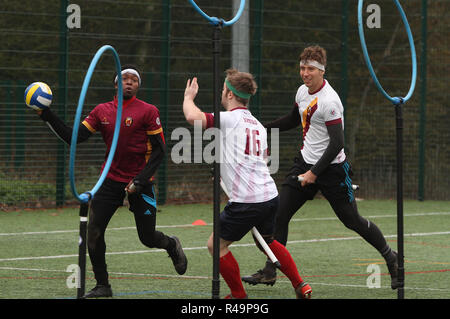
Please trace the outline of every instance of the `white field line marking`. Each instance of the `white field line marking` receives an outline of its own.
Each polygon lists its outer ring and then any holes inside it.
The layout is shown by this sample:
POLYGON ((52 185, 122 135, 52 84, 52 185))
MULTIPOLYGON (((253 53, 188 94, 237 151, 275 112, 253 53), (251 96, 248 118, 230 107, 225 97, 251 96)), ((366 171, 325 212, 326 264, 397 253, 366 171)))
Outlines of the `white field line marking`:
MULTIPOLYGON (((212 279, 212 277, 205 276, 185 275, 181 275, 159 274, 141 273, 119 272, 115 272, 108 271, 109 275, 131 276, 143 277, 141 276, 149 277, 158 277, 177 278, 200 279, 212 279)), ((56 269, 42 269, 34 268, 12 267, 0 267, 0 270, 9 270, 26 271, 45 272, 64 273, 68 273, 67 271, 59 269, 55 270, 56 269)), ((92 271, 87 270, 88 272, 93 273, 92 271)))
MULTIPOLYGON (((78 230, 57 230, 55 231, 45 231, 29 232, 7 233, 0 233, 0 236, 12 236, 31 235, 51 234, 70 233, 76 233, 80 231, 78 230)), ((194 225, 190 224, 187 224, 183 225, 164 225, 158 226, 157 224, 156 228, 172 228, 191 227, 195 227, 194 225)), ((137 228, 134 226, 130 226, 128 227, 123 227, 109 228, 106 230, 134 230, 137 228)), ((213 224, 208 224, 211 225, 213 224)))
MULTIPOLYGON (((179 275, 161 274, 141 273, 119 272, 109 272, 110 275, 128 276, 145 277, 158 277, 175 278, 200 279, 209 280, 213 278, 211 276, 191 275, 179 275)), ((0 267, 0 270, 8 270, 27 271, 46 272, 63 273, 67 273, 67 271, 63 270, 39 269, 33 268, 2 267, 0 267)), ((314 282, 309 280, 308 283, 313 285, 317 285, 339 287, 367 288, 367 285, 344 284, 334 283, 328 283, 314 282)), ((409 287, 403 287, 406 289, 415 290, 438 291, 450 291, 450 289, 440 288, 409 287)), ((278 283, 291 284, 291 282, 287 280, 281 279, 276 280, 278 283)), ((391 286, 383 286, 379 288, 383 288, 391 290, 391 286)))
MULTIPOLYGON (((363 288, 368 289, 367 285, 344 284, 332 283, 325 283, 315 282, 308 280, 308 283, 312 285, 332 286, 337 287, 346 287, 359 288, 363 288)), ((406 287, 405 285, 404 289, 417 290, 439 291, 450 291, 450 289, 440 288, 434 288, 414 287, 406 287)), ((282 280, 277 280, 277 282, 287 283, 291 284, 291 282, 290 281, 282 280)), ((391 286, 387 286, 381 286, 380 288, 388 289, 391 290, 391 286)))
MULTIPOLYGON (((412 217, 431 216, 450 215, 450 212, 431 212, 427 213, 420 213, 404 214, 404 217, 412 217)), ((296 218, 291 219, 291 223, 293 220, 294 222, 309 221, 331 220, 338 220, 338 218, 336 217, 319 217, 317 218, 302 218, 294 219, 296 218)), ((392 218, 397 217, 397 214, 391 214, 389 215, 376 215, 362 216, 365 218, 392 218)))
MULTIPOLYGON (((353 237, 348 237, 326 238, 311 239, 305 240, 288 241, 287 243, 290 245, 300 243, 307 243, 326 242, 331 241, 354 240, 358 239, 362 241, 362 237, 358 236, 353 237)), ((5 261, 37 260, 42 259, 48 259, 69 258, 78 257, 78 254, 73 254, 69 255, 44 256, 30 257, 26 257, 6 258, 0 259, 0 262, 5 261)), ((148 249, 146 250, 129 251, 119 252, 107 252, 106 255, 113 255, 136 254, 146 253, 167 252, 163 249, 148 249)), ((450 235, 450 231, 440 231, 442 232, 418 233, 404 234, 405 237, 416 237, 427 236, 446 235, 450 235)), ((191 247, 183 248, 184 251, 191 250, 205 250, 208 248, 205 246, 198 247, 191 247)), ((245 244, 232 244, 232 247, 245 247, 254 246, 254 243, 249 243, 245 244)), ((398 235, 385 235, 384 238, 396 238, 398 235)))
MULTIPOLYGON (((49 234, 72 233, 76 233, 80 231, 77 229, 75 230, 66 230, 46 231, 28 232, 6 233, 0 233, 0 236, 10 236, 33 235, 49 234)), ((404 217, 436 216, 450 215, 450 212, 431 212, 429 213, 424 213, 404 214, 404 217)), ((316 221, 327 220, 338 220, 338 217, 320 217, 316 218, 303 218, 291 219, 291 222, 316 221)), ((191 224, 182 224, 180 225, 157 225, 156 228, 173 228, 194 227, 198 227, 191 224)), ((130 226, 128 227, 122 227, 108 228, 106 229, 112 231, 119 230, 134 230, 137 228, 134 226, 130 226)), ((368 218, 392 218, 397 217, 396 213, 395 215, 382 215, 362 216, 368 218)), ((207 223, 206 226, 212 226, 212 223, 207 223)))

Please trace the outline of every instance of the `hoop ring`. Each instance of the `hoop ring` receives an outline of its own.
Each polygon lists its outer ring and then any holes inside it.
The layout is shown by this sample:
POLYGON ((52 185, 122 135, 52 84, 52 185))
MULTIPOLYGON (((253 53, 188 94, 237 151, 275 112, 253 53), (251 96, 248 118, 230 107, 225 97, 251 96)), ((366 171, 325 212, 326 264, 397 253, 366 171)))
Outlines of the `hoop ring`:
POLYGON ((233 24, 237 21, 238 21, 244 9, 245 5, 245 0, 241 0, 239 9, 234 18, 228 21, 225 21, 216 17, 211 17, 201 10, 195 2, 194 0, 189 0, 189 1, 194 8, 207 20, 212 24, 214 25, 218 25, 222 23, 225 26, 229 26, 233 24))
POLYGON ((404 97, 391 97, 383 88, 378 80, 371 63, 370 58, 368 52, 363 29, 362 14, 363 0, 359 0, 358 5, 358 21, 359 35, 364 57, 370 73, 377 87, 382 94, 390 101, 395 105, 402 104, 409 100, 412 95, 414 91, 417 75, 417 66, 416 53, 413 39, 411 30, 404 11, 398 0, 394 0, 395 3, 400 14, 406 30, 409 41, 411 52, 412 70, 412 74, 410 88, 406 96, 404 97))
POLYGON ((96 53, 91 62, 85 77, 79 99, 73 127, 70 149, 69 174, 70 178, 70 183, 73 195, 82 203, 86 203, 93 198, 95 194, 103 183, 108 173, 116 150, 120 129, 121 119, 122 115, 123 95, 122 81, 117 81, 118 85, 118 103, 116 120, 113 138, 108 157, 99 180, 91 190, 79 195, 75 187, 74 168, 77 140, 81 114, 83 107, 85 98, 92 75, 99 60, 103 53, 108 50, 112 51, 115 63, 117 74, 121 74, 121 66, 119 56, 115 49, 109 45, 103 45, 96 53))

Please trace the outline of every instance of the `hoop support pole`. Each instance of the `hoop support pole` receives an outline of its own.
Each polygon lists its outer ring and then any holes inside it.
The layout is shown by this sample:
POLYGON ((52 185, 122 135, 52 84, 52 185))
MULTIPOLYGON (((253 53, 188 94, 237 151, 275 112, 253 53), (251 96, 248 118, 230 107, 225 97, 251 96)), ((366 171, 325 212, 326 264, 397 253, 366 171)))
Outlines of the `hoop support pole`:
POLYGON ((403 128, 402 103, 395 104, 396 127, 397 159, 397 238, 398 260, 398 277, 397 279, 399 286, 397 290, 398 299, 404 299, 404 283, 405 279, 404 268, 404 238, 403 203, 403 128))
POLYGON ((80 220, 79 233, 79 252, 78 256, 79 276, 78 281, 79 285, 77 289, 77 299, 81 299, 85 294, 86 270, 86 241, 88 213, 89 207, 89 202, 85 203, 81 203, 79 213, 80 220))
MULTIPOLYGON (((213 202, 214 209, 213 224, 214 222, 213 231, 213 269, 212 292, 212 299, 219 299, 220 287, 220 280, 219 276, 220 268, 220 150, 221 140, 215 142, 215 155, 216 159, 214 163, 214 169, 213 202)), ((213 74, 214 82, 213 86, 214 112, 214 126, 220 133, 220 103, 221 99, 220 88, 220 72, 221 37, 222 25, 218 23, 213 30, 213 74)))

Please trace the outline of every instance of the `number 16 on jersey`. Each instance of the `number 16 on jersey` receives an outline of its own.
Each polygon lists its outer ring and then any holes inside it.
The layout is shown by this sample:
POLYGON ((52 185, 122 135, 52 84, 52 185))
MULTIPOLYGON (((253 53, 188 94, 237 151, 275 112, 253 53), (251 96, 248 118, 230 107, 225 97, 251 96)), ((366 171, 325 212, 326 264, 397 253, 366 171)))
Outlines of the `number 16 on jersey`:
POLYGON ((259 156, 261 153, 261 143, 259 139, 258 140, 259 135, 259 131, 255 129, 253 130, 248 129, 250 128, 246 128, 246 144, 245 153, 246 155, 250 155, 259 156))

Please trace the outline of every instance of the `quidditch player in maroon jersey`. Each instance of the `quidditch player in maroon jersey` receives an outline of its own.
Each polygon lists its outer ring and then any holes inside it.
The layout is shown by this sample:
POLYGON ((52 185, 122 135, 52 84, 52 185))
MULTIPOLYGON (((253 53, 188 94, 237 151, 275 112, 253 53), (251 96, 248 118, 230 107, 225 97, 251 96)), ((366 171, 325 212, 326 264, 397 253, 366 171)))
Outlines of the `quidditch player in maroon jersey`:
MULTIPOLYGON (((134 65, 123 65, 120 77, 116 74, 114 78, 114 86, 117 92, 117 81, 121 77, 123 88, 123 97, 122 122, 116 152, 109 171, 104 182, 92 199, 88 227, 88 250, 96 281, 96 286, 84 296, 85 298, 112 297, 112 290, 108 278, 107 266, 105 258, 106 246, 104 236, 107 225, 115 212, 123 203, 126 193, 128 193, 129 209, 133 212, 140 241, 149 248, 155 248, 166 249, 178 274, 185 274, 187 267, 187 259, 178 238, 174 236, 170 237, 159 231, 155 230, 156 222, 156 202, 153 183, 153 176, 163 159, 166 150, 163 132, 157 107, 135 98, 141 83, 141 76, 139 71, 134 65)), ((107 147, 105 162, 113 139, 118 102, 116 95, 113 100, 96 106, 80 125, 77 143, 85 141, 95 132, 100 132, 107 147)), ((72 129, 56 116, 48 107, 38 112, 40 116, 59 138, 68 144, 71 143, 72 129)))

